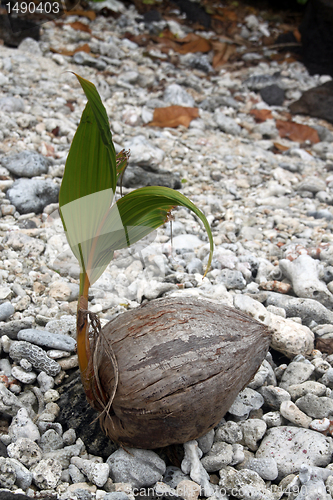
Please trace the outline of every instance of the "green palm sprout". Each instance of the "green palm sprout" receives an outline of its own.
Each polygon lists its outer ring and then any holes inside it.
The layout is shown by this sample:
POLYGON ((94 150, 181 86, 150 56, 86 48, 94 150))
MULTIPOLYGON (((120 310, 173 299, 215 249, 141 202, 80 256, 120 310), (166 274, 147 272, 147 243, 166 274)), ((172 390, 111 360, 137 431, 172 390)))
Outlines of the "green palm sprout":
POLYGON ((78 305, 77 339, 79 363, 83 382, 87 393, 93 375, 88 365, 90 356, 87 314, 89 288, 102 274, 112 259, 115 251, 130 246, 166 222, 172 208, 179 205, 189 208, 201 219, 208 234, 210 245, 210 252, 207 269, 211 263, 213 248, 212 234, 207 220, 204 215, 190 200, 180 193, 169 188, 153 186, 140 188, 125 195, 116 202, 114 198, 118 179, 122 176, 127 163, 127 154, 123 151, 116 156, 106 110, 94 85, 80 76, 76 75, 88 100, 75 135, 69 152, 59 196, 59 204, 60 214, 68 242, 80 265, 80 289, 78 305))

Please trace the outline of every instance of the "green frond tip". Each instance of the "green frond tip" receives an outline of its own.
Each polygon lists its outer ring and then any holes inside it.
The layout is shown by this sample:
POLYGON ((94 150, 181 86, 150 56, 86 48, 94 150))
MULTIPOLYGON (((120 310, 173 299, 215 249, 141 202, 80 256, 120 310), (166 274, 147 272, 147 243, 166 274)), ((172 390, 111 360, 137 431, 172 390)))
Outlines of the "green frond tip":
POLYGON ((180 193, 167 187, 151 186, 138 189, 127 194, 114 203, 114 196, 117 180, 121 179, 127 165, 129 153, 123 150, 116 155, 106 112, 95 86, 90 82, 76 74, 88 100, 72 143, 67 160, 59 197, 60 213, 69 245, 80 264, 82 287, 87 295, 88 286, 93 284, 102 274, 112 259, 115 251, 130 246, 149 234, 168 220, 171 210, 177 206, 183 206, 195 213, 202 222, 208 234, 210 250, 206 273, 211 265, 213 250, 213 239, 209 224, 205 216, 190 200, 180 193))

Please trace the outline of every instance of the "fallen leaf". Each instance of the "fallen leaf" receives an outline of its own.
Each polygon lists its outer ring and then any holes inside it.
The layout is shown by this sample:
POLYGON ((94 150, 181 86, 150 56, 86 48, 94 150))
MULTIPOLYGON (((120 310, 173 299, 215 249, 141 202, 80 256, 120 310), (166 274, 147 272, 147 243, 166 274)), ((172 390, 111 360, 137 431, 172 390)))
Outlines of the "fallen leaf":
POLYGON ((53 47, 49 47, 51 52, 66 56, 72 56, 76 53, 81 51, 83 52, 90 53, 90 48, 88 44, 83 44, 82 46, 78 46, 75 50, 59 49, 54 49, 53 47))
POLYGON ((154 37, 154 40, 165 46, 168 49, 172 48, 175 51, 181 54, 193 53, 200 52, 205 53, 210 51, 212 46, 210 42, 204 38, 200 36, 193 33, 187 34, 185 38, 179 39, 169 31, 167 30, 163 32, 162 36, 158 37, 159 38, 154 37))
POLYGON ((90 11, 82 10, 69 10, 71 11, 66 11, 63 13, 67 16, 77 16, 86 17, 93 21, 96 17, 96 12, 91 10, 90 11))
POLYGON ((172 106, 161 108, 155 108, 152 122, 148 123, 149 126, 166 127, 176 128, 178 125, 182 125, 188 128, 191 121, 199 116, 198 108, 185 107, 177 105, 172 105, 172 106))
POLYGON ((278 152, 283 152, 289 150, 287 149, 291 149, 289 147, 276 142, 272 143, 278 152))
POLYGON ((257 123, 261 123, 267 120, 268 119, 273 119, 271 110, 265 109, 251 109, 250 112, 250 114, 254 116, 255 120, 257 123))
POLYGON ((81 31, 89 33, 91 33, 89 26, 79 21, 76 21, 68 24, 75 30, 81 31))
POLYGON ((212 47, 214 51, 213 62, 212 64, 214 69, 218 69, 228 62, 229 59, 231 55, 235 53, 236 49, 236 45, 225 42, 219 42, 216 41, 212 42, 212 47))
POLYGON ((289 139, 296 142, 302 143, 306 141, 309 141, 314 144, 320 142, 320 140, 317 131, 309 126, 300 124, 292 121, 276 120, 276 126, 279 131, 280 137, 289 139))
POLYGON ((316 339, 315 340, 315 349, 317 349, 321 351, 322 353, 333 354, 333 339, 326 339, 318 338, 316 339))

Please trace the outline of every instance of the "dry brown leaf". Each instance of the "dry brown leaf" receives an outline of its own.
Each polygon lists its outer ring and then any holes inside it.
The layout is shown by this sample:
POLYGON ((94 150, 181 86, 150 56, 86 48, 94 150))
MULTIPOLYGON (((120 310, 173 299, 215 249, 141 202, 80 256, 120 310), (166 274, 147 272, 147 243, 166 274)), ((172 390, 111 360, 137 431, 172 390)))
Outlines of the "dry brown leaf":
POLYGON ((276 149, 277 150, 282 152, 284 151, 288 151, 286 150, 291 149, 289 147, 281 144, 277 142, 274 142, 273 144, 276 149))
POLYGON ((176 52, 183 54, 201 52, 205 53, 211 51, 211 44, 209 41, 202 37, 193 33, 188 34, 187 36, 182 39, 179 39, 173 35, 170 31, 164 31, 162 37, 154 37, 154 40, 165 46, 168 50, 171 48, 176 52))
POLYGON ((77 21, 68 24, 75 30, 82 31, 84 32, 91 33, 89 26, 79 21, 77 21))
POLYGON ((279 131, 280 137, 289 139, 293 141, 302 143, 306 141, 309 141, 314 144, 320 142, 318 134, 316 130, 306 125, 299 124, 292 121, 276 120, 276 126, 279 131))
POLYGON ((228 62, 228 61, 230 57, 236 50, 236 45, 225 42, 219 42, 215 41, 211 43, 214 51, 213 62, 213 67, 214 69, 218 69, 228 62))
POLYGON ((96 12, 91 10, 90 11, 80 10, 69 10, 71 11, 66 11, 63 13, 67 16, 77 16, 86 17, 93 21, 96 17, 96 12))
POLYGON ((265 109, 251 109, 250 112, 250 114, 254 116, 255 120, 257 123, 261 123, 267 120, 268 119, 273 119, 271 110, 265 109))
POLYGON ((78 46, 75 50, 60 49, 56 49, 52 47, 50 47, 50 51, 64 56, 72 56, 76 53, 81 51, 83 52, 90 53, 90 48, 88 44, 83 44, 82 46, 78 46))
POLYGON ((161 108, 157 108, 154 110, 153 121, 148 124, 150 126, 165 127, 169 127, 174 128, 180 125, 182 125, 188 128, 191 121, 199 116, 198 108, 185 107, 177 105, 172 105, 172 106, 161 108))
POLYGON ((333 339, 327 339, 317 338, 315 341, 315 348, 321 351, 322 353, 333 354, 333 339))

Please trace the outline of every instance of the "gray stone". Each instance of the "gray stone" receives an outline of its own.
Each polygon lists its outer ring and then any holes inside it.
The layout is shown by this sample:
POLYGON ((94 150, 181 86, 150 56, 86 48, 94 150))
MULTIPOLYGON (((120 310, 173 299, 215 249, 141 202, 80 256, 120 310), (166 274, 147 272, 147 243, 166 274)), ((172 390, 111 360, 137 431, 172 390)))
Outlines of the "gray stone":
POLYGON ((80 437, 76 442, 76 443, 57 450, 50 451, 43 454, 43 458, 49 458, 54 459, 61 464, 63 469, 68 468, 71 462, 72 457, 77 457, 81 453, 84 448, 84 445, 80 437))
POLYGON ((260 94, 263 100, 268 104, 274 106, 282 106, 285 96, 284 90, 276 84, 273 84, 268 86, 264 87, 260 90, 260 94))
POLYGON ((103 498, 103 500, 129 500, 129 499, 128 495, 124 492, 120 491, 116 492, 108 492, 103 498))
MULTIPOLYGON (((12 369, 12 376, 16 378, 19 381, 24 384, 30 384, 34 383, 37 377, 36 373, 35 372, 26 370, 20 366, 14 366, 12 369)), ((26 362, 28 361, 24 358, 19 362, 26 362)))
POLYGON ((219 275, 218 276, 216 280, 217 283, 223 283, 226 287, 228 289, 240 289, 238 290, 244 289, 246 285, 246 281, 243 276, 243 275, 240 271, 229 269, 223 269, 219 275))
POLYGON ((175 83, 170 85, 166 87, 163 98, 165 102, 174 105, 186 106, 193 107, 194 105, 194 100, 192 96, 186 92, 186 90, 181 86, 175 83))
POLYGON ((83 459, 79 457, 73 457, 70 462, 77 467, 87 476, 88 480, 100 488, 104 486, 109 476, 110 471, 110 467, 108 463, 104 463, 94 462, 90 460, 83 459))
POLYGON ((23 151, 23 152, 5 157, 1 158, 1 164, 9 170, 13 174, 19 177, 26 177, 30 178, 36 176, 47 173, 50 162, 47 158, 36 152, 32 151, 23 151))
POLYGON ((74 484, 84 482, 86 478, 85 476, 76 465, 72 464, 70 464, 68 468, 68 471, 72 481, 74 484))
POLYGON ((35 345, 28 342, 22 341, 13 341, 10 347, 9 354, 12 359, 19 361, 25 357, 37 370, 44 371, 47 375, 56 376, 60 372, 61 368, 59 364, 55 361, 48 357, 45 351, 41 348, 35 345))
POLYGON ((13 418, 11 423, 8 429, 8 434, 10 437, 12 443, 16 441, 21 438, 28 438, 33 441, 37 441, 40 437, 40 433, 37 426, 31 419, 28 414, 27 410, 25 408, 21 408, 17 413, 17 415, 13 418))
POLYGON ((163 482, 173 489, 175 489, 180 482, 184 480, 189 480, 190 476, 186 474, 183 473, 182 470, 177 467, 173 466, 167 466, 166 469, 163 479, 163 482))
POLYGON ((153 172, 146 171, 145 169, 138 166, 131 166, 127 167, 123 176, 122 183, 123 187, 129 188, 141 186, 161 186, 168 187, 172 189, 181 189, 181 184, 179 174, 176 173, 163 171, 153 172))
MULTIPOLYGON (((16 97, 7 96, 0 98, 0 110, 6 113, 19 112, 24 112, 24 101, 20 97, 16 97)), ((0 162, 2 163, 2 159, 0 162)))
POLYGON ((330 417, 333 418, 333 399, 326 397, 320 397, 310 393, 309 393, 294 401, 298 408, 309 416, 316 419, 322 419, 326 417, 330 417))
POLYGON ((201 459, 201 463, 207 472, 214 472, 220 470, 223 466, 228 465, 232 462, 234 453, 232 445, 224 442, 215 442, 212 447, 210 451, 201 459))
POLYGON ((52 451, 63 448, 64 442, 63 443, 63 438, 53 429, 49 429, 42 435, 39 441, 39 445, 40 447, 43 451, 43 453, 48 453, 46 452, 52 451))
POLYGON ((127 150, 130 150, 130 156, 128 162, 129 166, 140 166, 146 170, 151 171, 158 172, 161 164, 163 161, 165 154, 163 150, 159 148, 150 141, 146 139, 146 137, 142 135, 138 135, 129 140, 125 141, 124 146, 127 150))
POLYGON ((58 202, 59 186, 49 179, 44 180, 38 179, 28 179, 22 178, 15 181, 12 187, 7 192, 7 196, 10 201, 16 208, 20 214, 24 214, 33 212, 37 214, 42 212, 46 205, 58 202))
POLYGON ((277 464, 279 473, 277 478, 280 480, 289 474, 298 473, 301 465, 306 464, 313 466, 325 467, 330 461, 333 448, 332 439, 324 436, 316 431, 290 426, 283 426, 269 429, 266 434, 256 454, 256 458, 274 458, 277 464))
POLYGON ((280 387, 268 386, 263 386, 258 390, 263 397, 264 397, 265 403, 269 406, 274 410, 279 410, 280 406, 283 401, 287 401, 291 399, 290 393, 280 387))
POLYGON ((19 409, 24 406, 18 398, 10 391, 6 388, 4 384, 0 382, 0 412, 14 417, 19 409))
POLYGON ((252 458, 246 462, 246 468, 254 471, 258 473, 261 478, 267 481, 272 481, 276 479, 278 475, 278 470, 276 462, 274 458, 252 458))
POLYGON ((45 329, 49 332, 53 334, 55 333, 61 335, 68 335, 75 339, 76 339, 76 316, 64 315, 61 318, 52 320, 47 323, 45 329))
POLYGON ((313 394, 317 396, 324 396, 326 393, 326 386, 323 384, 316 381, 309 380, 300 384, 296 384, 288 386, 288 391, 291 396, 291 399, 294 401, 309 393, 313 394))
POLYGON ((220 478, 219 485, 221 492, 225 493, 239 499, 249 500, 254 499, 258 500, 262 499, 269 500, 273 500, 274 498, 273 494, 266 488, 264 480, 260 477, 258 473, 254 471, 246 469, 238 471, 231 467, 227 466, 219 471, 220 478))
POLYGON ((129 447, 128 452, 124 449, 119 449, 110 456, 107 461, 110 467, 110 477, 116 482, 131 483, 132 487, 138 487, 136 488, 150 486, 161 479, 166 470, 166 466, 163 460, 154 452, 150 450, 145 450, 130 448, 129 447))
POLYGON ((313 420, 303 412, 291 401, 282 401, 280 408, 280 412, 282 416, 295 425, 300 426, 304 428, 308 428, 313 420))
MULTIPOLYGON (((34 238, 27 235, 23 233, 17 232, 16 231, 6 235, 3 241, 11 248, 16 251, 24 252, 25 255, 34 256, 38 256, 44 251, 45 247, 45 243, 40 239, 34 238)), ((13 284, 13 291, 15 291, 15 288, 13 284)), ((24 294, 22 291, 21 293, 22 297, 24 294)))
POLYGON ((33 476, 33 482, 41 489, 54 489, 57 485, 60 479, 62 470, 61 464, 57 461, 53 459, 42 459, 39 463, 31 467, 31 471, 33 476))
POLYGON ((219 129, 228 134, 235 135, 240 135, 242 130, 240 126, 238 125, 234 119, 230 117, 219 111, 215 111, 214 117, 219 129))
POLYGON ((189 274, 193 274, 196 273, 203 274, 203 272, 204 274, 202 261, 198 258, 193 258, 187 265, 187 270, 189 274))
POLYGON ((313 321, 319 324, 328 324, 333 322, 333 312, 328 309, 316 300, 303 298, 297 298, 273 292, 269 292, 267 295, 266 304, 284 308, 286 311, 287 317, 301 317, 303 324, 308 325, 313 321))
POLYGON ((42 53, 38 42, 32 38, 28 37, 22 40, 18 47, 18 49, 22 51, 23 52, 31 53, 32 54, 36 57, 41 57, 42 53))
POLYGON ((311 363, 292 361, 288 366, 284 372, 281 379, 280 384, 279 384, 281 388, 286 389, 291 385, 300 384, 308 380, 314 372, 315 368, 311 363))
POLYGON ((16 480, 16 475, 15 470, 12 463, 11 463, 10 459, 2 457, 0 457, 0 487, 3 488, 11 489, 14 484, 16 480))
POLYGON ((7 446, 8 457, 16 459, 28 468, 37 463, 42 459, 42 452, 39 446, 35 442, 28 438, 20 438, 14 443, 7 446))
POLYGON ((264 435, 266 431, 267 427, 266 423, 262 419, 254 418, 247 420, 243 421, 239 424, 242 430, 243 434, 243 438, 241 444, 246 446, 252 451, 256 451, 258 447, 257 443, 264 435))
POLYGON ((325 283, 319 279, 320 268, 323 266, 318 263, 318 260, 313 259, 308 255, 300 255, 298 258, 292 261, 285 259, 280 260, 279 266, 284 275, 291 281, 294 292, 299 297, 304 298, 315 299, 327 307, 333 305, 333 296, 329 291, 325 283))
POLYGON ((76 341, 70 336, 61 334, 51 333, 46 330, 28 329, 23 330, 19 331, 17 336, 18 340, 30 342, 39 346, 67 351, 70 352, 74 351, 76 347, 76 341))
POLYGON ((15 311, 15 309, 13 305, 9 302, 5 302, 1 304, 0 305, 0 321, 6 321, 15 311))
POLYGON ((237 417, 246 417, 249 415, 250 411, 259 409, 264 403, 264 399, 262 395, 250 388, 246 388, 240 392, 232 405, 229 409, 229 413, 237 417))
POLYGON ((208 433, 201 437, 197 439, 198 444, 200 448, 203 453, 207 453, 211 449, 214 439, 215 432, 214 429, 213 429, 208 432, 208 433))
POLYGON ((81 52, 76 52, 73 57, 73 61, 77 64, 81 65, 86 66, 92 67, 100 71, 104 71, 107 66, 107 63, 100 58, 96 58, 84 52, 80 51, 81 52))
POLYGON ((218 427, 215 434, 215 441, 224 441, 228 443, 233 444, 237 443, 241 441, 243 436, 242 430, 239 425, 235 421, 230 420, 218 427))
POLYGON ((308 191, 314 193, 316 193, 320 191, 326 191, 326 185, 325 181, 317 177, 312 176, 314 177, 308 177, 301 182, 297 187, 298 192, 299 191, 308 191))
POLYGON ((16 479, 15 484, 20 488, 25 491, 30 487, 32 480, 32 473, 21 463, 17 460, 13 458, 11 458, 7 460, 9 460, 11 464, 14 469, 16 475, 16 479))
POLYGON ((23 330, 21 329, 31 328, 31 327, 34 322, 34 318, 32 317, 28 317, 21 320, 13 320, 6 323, 4 323, 0 324, 0 336, 7 336, 11 339, 16 339, 18 331, 23 330))

